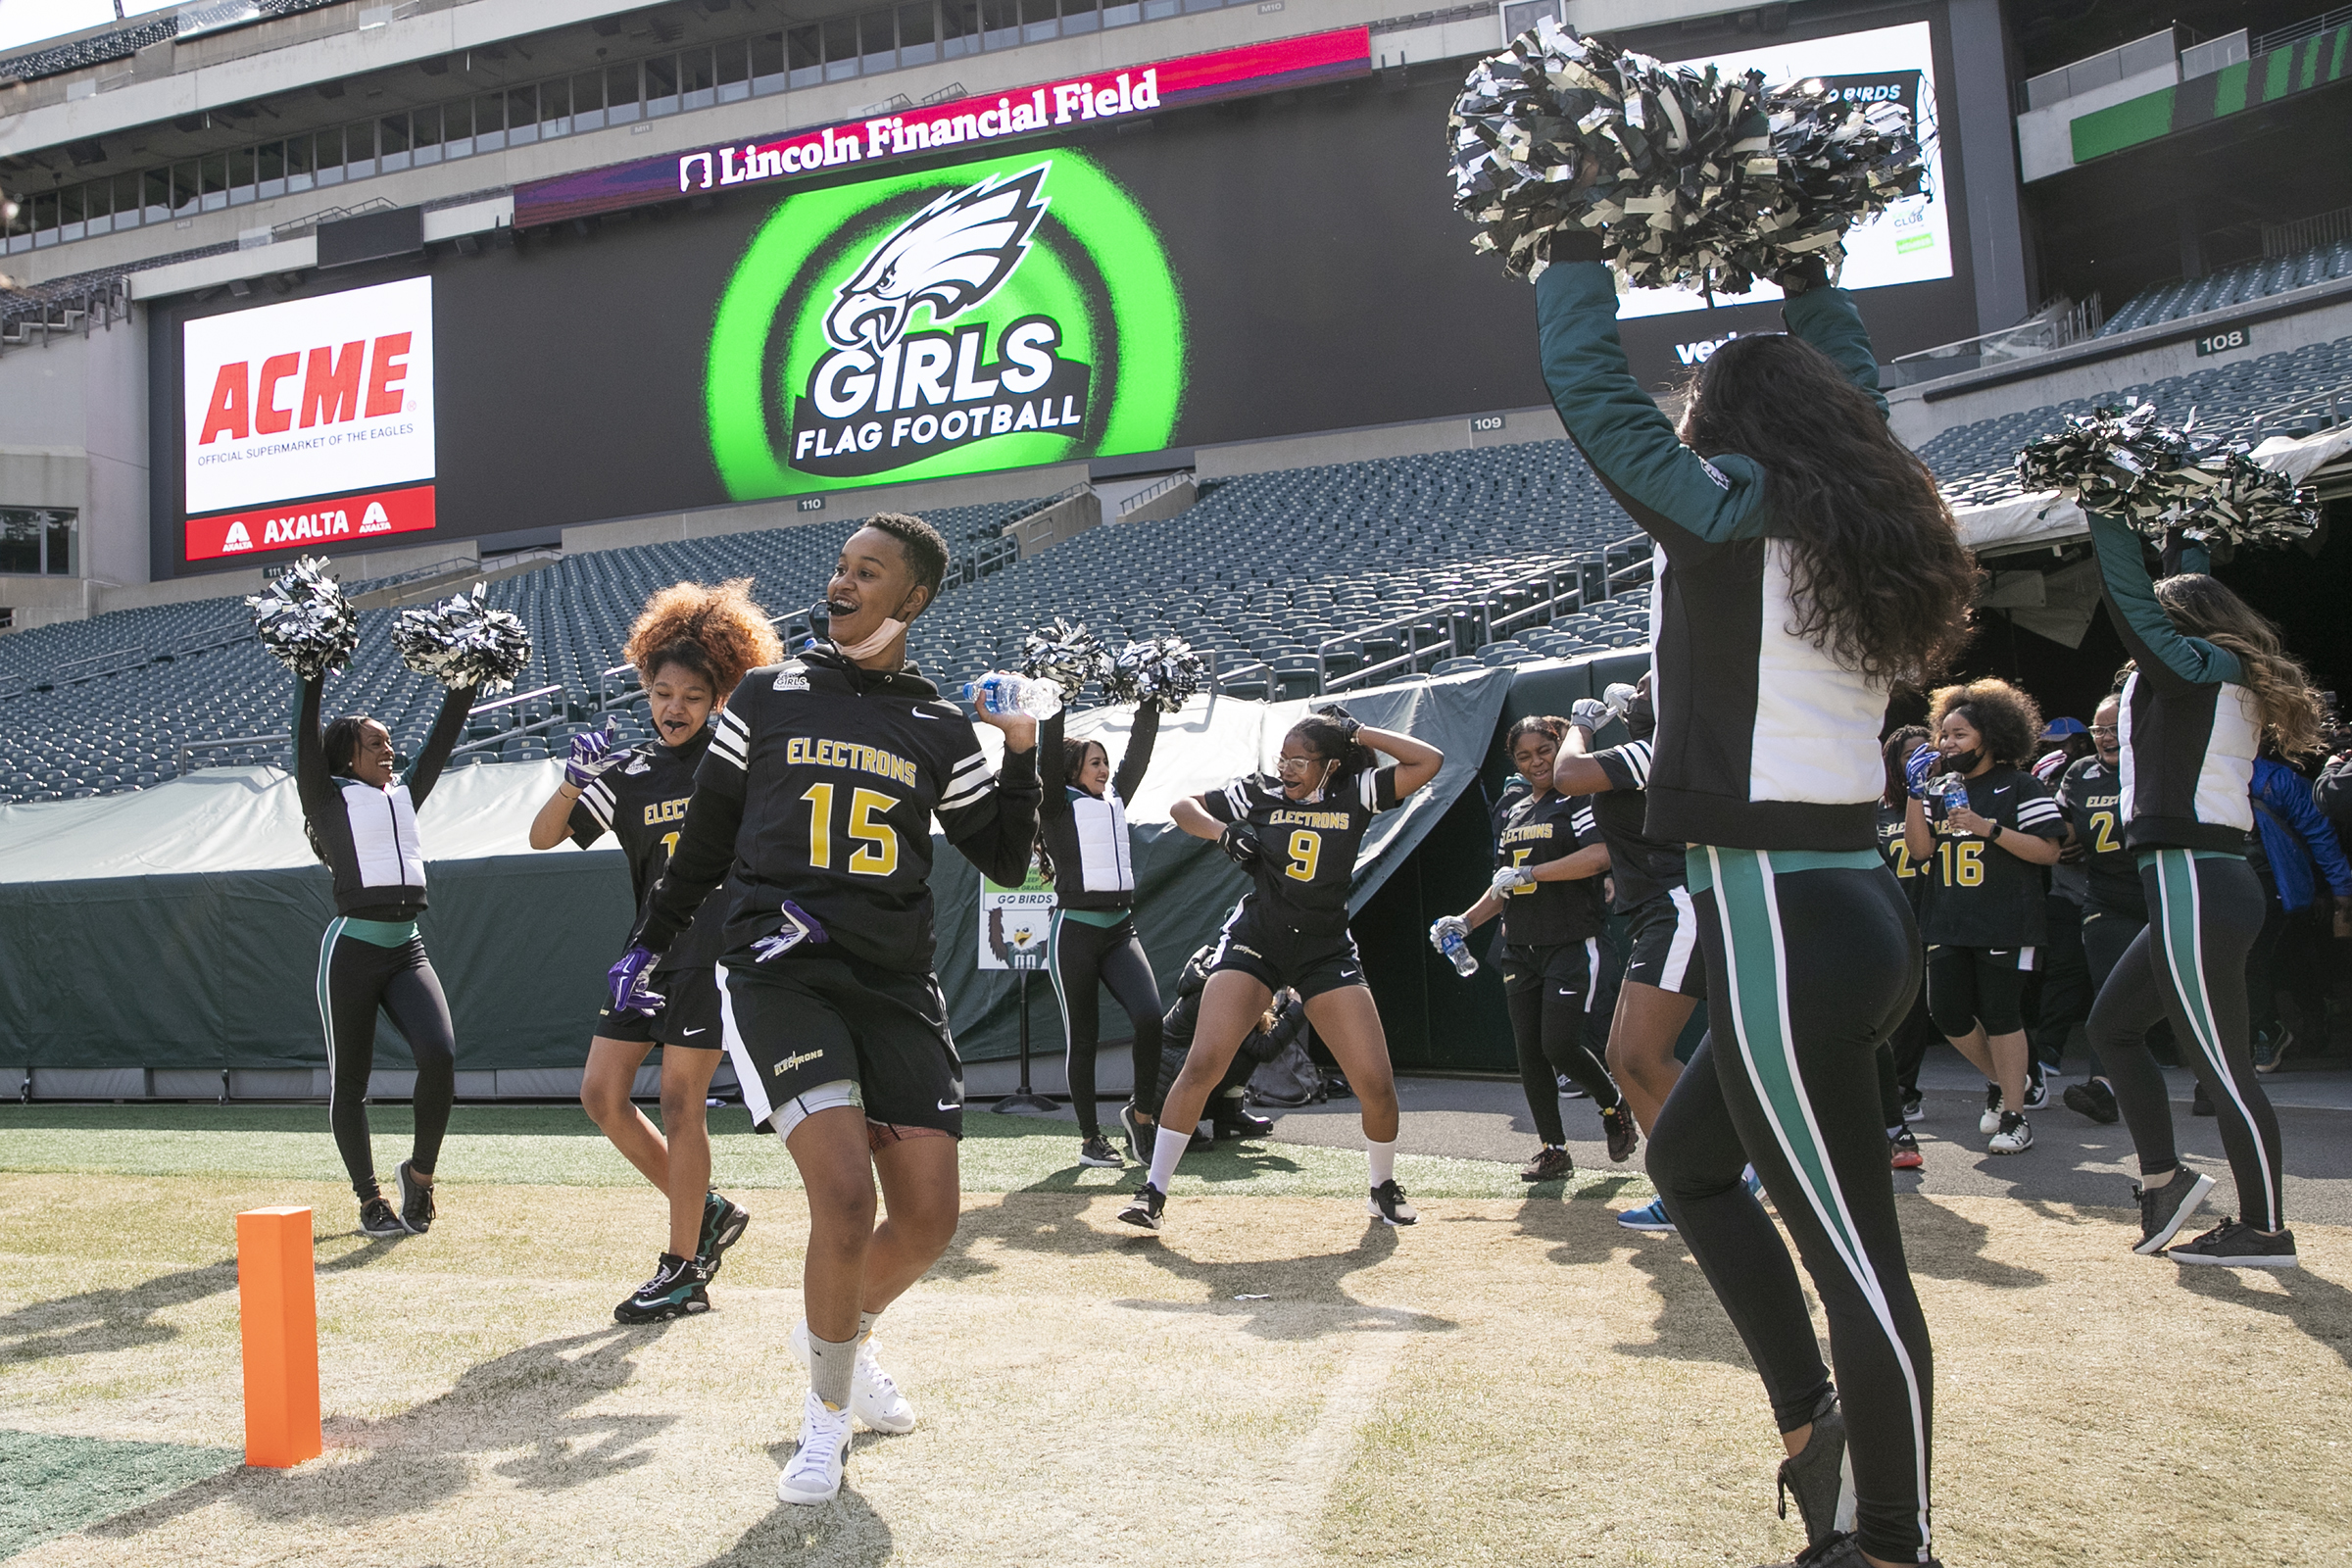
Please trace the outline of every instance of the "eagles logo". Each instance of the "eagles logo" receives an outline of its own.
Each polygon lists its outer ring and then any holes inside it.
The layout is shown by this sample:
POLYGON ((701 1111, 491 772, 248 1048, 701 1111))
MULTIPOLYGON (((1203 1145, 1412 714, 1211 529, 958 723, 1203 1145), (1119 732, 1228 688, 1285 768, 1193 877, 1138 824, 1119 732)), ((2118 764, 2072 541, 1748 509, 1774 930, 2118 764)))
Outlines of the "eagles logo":
POLYGON ((1055 164, 1049 158, 1015 173, 997 172, 933 200, 866 253, 835 294, 821 323, 828 350, 815 364, 793 411, 792 466, 808 473, 844 477, 881 473, 987 437, 1028 431, 1057 431, 1074 438, 1087 427, 1091 368, 1061 355, 1063 327, 1054 315, 1030 314, 1002 325, 965 319, 992 297, 1020 298, 1016 279, 1050 204, 1044 189, 1055 164), (930 330, 911 330, 918 307, 928 313, 930 330))
POLYGON ((933 322, 943 324, 989 298, 1015 270, 1026 254, 1029 237, 1048 208, 1039 190, 1052 165, 1042 164, 1006 181, 992 174, 978 184, 933 202, 869 254, 854 278, 837 291, 837 302, 824 321, 828 339, 844 349, 863 347, 878 354, 899 341, 916 305, 928 304, 933 322))

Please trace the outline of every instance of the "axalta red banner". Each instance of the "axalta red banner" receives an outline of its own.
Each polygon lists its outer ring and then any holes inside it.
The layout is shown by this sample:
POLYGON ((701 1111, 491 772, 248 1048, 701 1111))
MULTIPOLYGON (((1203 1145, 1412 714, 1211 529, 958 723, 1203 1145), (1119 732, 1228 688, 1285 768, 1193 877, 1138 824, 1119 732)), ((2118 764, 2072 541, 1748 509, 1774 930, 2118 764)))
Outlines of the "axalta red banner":
POLYGON ((1369 74, 1369 28, 1359 26, 1147 64, 809 128, 769 139, 706 147, 515 186, 514 223, 528 226, 732 187, 776 182, 950 149, 989 147, 1012 138, 1369 74))
POLYGON ((186 522, 186 558, 190 562, 291 549, 333 549, 377 536, 430 530, 435 526, 435 487, 430 483, 325 499, 285 503, 265 508, 189 518, 186 522))

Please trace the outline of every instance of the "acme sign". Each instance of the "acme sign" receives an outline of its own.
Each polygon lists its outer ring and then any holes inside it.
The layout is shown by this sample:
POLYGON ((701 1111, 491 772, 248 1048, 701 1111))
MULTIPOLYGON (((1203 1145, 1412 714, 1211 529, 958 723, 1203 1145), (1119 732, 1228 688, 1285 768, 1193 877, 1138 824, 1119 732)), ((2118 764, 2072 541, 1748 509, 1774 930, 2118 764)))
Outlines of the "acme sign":
POLYGON ((1085 124, 1364 74, 1370 70, 1369 30, 1361 26, 1206 53, 799 130, 782 136, 700 147, 676 155, 619 164, 515 187, 515 224, 528 226, 708 192, 786 180, 946 150, 983 147, 1010 138, 1071 129, 1085 124))

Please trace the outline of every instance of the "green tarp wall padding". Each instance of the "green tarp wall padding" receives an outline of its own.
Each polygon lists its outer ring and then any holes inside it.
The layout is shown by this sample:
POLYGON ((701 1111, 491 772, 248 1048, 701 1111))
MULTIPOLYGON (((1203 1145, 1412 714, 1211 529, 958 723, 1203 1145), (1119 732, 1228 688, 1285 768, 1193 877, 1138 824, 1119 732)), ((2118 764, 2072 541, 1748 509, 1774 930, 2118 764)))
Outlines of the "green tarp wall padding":
MULTIPOLYGON (((99 800, 0 807, 0 1063, 57 1067, 261 1068, 324 1065, 313 988, 319 938, 332 910, 327 875, 310 857, 291 779, 270 768, 213 769, 146 791, 99 800)), ((420 814, 431 860, 432 903, 421 928, 454 1008, 462 1070, 577 1065, 592 1028, 602 977, 629 927, 628 881, 617 851, 527 851, 527 821, 561 775, 558 761, 479 765, 447 774, 420 814)), ((1513 682, 1511 670, 1484 670, 1348 696, 1364 721, 1418 734, 1447 753, 1437 783, 1380 820, 1364 846, 1351 898, 1376 993, 1401 1007, 1428 988, 1428 948, 1402 911, 1369 906, 1433 831, 1463 843, 1464 821, 1485 832, 1480 777, 1513 682)), ((1164 726, 1152 771, 1130 811, 1137 833, 1140 927, 1164 987, 1243 890, 1242 879, 1210 846, 1183 835, 1167 821, 1171 802, 1271 761, 1285 730, 1312 704, 1197 703, 1164 726)), ((938 968, 961 1045, 974 1060, 1015 1051, 1014 976, 977 968, 977 873, 956 853, 937 845, 938 968)), ((1059 1015, 1042 976, 1031 983, 1031 1030, 1041 1052, 1061 1048, 1059 1015)), ((1129 715, 1105 710, 1073 716, 1069 731, 1122 745, 1129 715)), ((1443 1054, 1444 1039, 1416 1000, 1399 1051, 1443 1054)), ((387 1025, 379 1032, 379 1066, 407 1067, 406 1051, 387 1025)), ((1446 865, 1483 872, 1483 851, 1449 848, 1446 865)), ((1105 998, 1106 1033, 1120 1032, 1105 998)))

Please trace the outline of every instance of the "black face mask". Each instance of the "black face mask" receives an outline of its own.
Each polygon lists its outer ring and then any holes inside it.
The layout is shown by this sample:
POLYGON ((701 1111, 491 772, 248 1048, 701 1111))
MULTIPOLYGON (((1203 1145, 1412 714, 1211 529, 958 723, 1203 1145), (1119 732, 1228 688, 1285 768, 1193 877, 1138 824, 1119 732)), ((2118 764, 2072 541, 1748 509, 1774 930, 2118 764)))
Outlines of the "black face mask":
POLYGON ((1974 770, 1982 760, 1982 754, 1975 749, 1964 753, 1948 756, 1944 759, 1942 770, 1965 776, 1974 770))
POLYGON ((1646 694, 1639 694, 1627 704, 1623 717, 1630 735, 1634 740, 1649 740, 1654 734, 1656 723, 1653 700, 1646 694))

